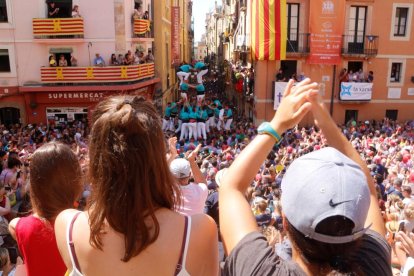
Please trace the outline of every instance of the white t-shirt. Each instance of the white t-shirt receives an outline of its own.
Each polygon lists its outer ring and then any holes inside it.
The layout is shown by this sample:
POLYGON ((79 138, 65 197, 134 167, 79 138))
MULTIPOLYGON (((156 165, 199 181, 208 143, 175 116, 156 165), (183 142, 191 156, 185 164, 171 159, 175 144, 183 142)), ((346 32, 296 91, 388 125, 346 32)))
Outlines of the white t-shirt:
POLYGON ((208 189, 205 183, 201 183, 197 184, 191 183, 185 186, 180 186, 181 194, 181 206, 178 206, 177 211, 179 214, 190 216, 196 214, 202 214, 204 209, 205 204, 208 194, 208 189))

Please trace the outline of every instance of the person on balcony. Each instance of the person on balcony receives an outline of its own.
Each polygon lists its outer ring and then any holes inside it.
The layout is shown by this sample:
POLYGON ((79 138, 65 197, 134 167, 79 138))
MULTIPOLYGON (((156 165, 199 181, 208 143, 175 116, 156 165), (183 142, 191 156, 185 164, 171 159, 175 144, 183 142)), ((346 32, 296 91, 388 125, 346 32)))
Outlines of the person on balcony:
POLYGON ((70 58, 71 65, 72 67, 76 67, 77 65, 77 59, 73 56, 75 55, 71 54, 71 60, 70 58))
POLYGON ((133 15, 133 19, 142 19, 144 15, 143 9, 141 5, 139 3, 137 6, 136 4, 133 15))
POLYGON ((105 66, 105 62, 103 58, 101 57, 99 53, 96 53, 96 56, 94 60, 94 66, 104 67, 105 66))
POLYGON ((112 66, 118 66, 119 64, 119 63, 115 54, 114 53, 111 55, 110 64, 112 66))
POLYGON ((149 20, 149 12, 147 11, 146 10, 143 16, 143 19, 149 20))
POLYGON ((148 53, 145 59, 147 63, 153 63, 155 60, 154 55, 152 53, 151 49, 148 49, 148 53))
POLYGON ((48 11, 48 18, 59 18, 59 13, 60 9, 56 6, 55 2, 49 2, 48 11))
POLYGON ((348 79, 347 68, 343 68, 339 76, 339 80, 340 84, 342 82, 348 82, 348 79))
POLYGON ((54 55, 53 54, 49 56, 49 66, 52 67, 56 67, 57 65, 57 63, 54 55))
POLYGON ((61 54, 59 58, 59 67, 67 67, 68 65, 67 61, 63 54, 61 54))
POLYGON ((367 82, 372 83, 374 79, 374 75, 373 71, 369 71, 367 78, 367 82))
POLYGON ((79 11, 79 7, 78 5, 74 5, 73 9, 72 10, 72 18, 80 18, 83 16, 81 16, 79 11))

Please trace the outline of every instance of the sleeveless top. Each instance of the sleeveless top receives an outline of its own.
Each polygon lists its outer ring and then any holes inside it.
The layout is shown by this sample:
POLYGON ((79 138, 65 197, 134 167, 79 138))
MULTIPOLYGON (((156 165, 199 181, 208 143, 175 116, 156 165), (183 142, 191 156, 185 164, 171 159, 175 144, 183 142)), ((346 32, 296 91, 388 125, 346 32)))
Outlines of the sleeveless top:
MULTIPOLYGON (((190 276, 186 269, 186 260, 190 238, 191 230, 191 217, 185 215, 185 223, 182 244, 181 248, 179 261, 178 261, 174 275, 177 276, 190 276)), ((81 212, 76 212, 73 216, 70 223, 67 228, 66 235, 66 239, 70 257, 72 266, 72 271, 65 275, 72 276, 83 276, 76 254, 72 235, 73 225, 77 218, 81 212)))
POLYGON ((53 224, 45 223, 40 219, 31 215, 29 216, 20 218, 16 226, 16 235, 18 246, 23 258, 26 268, 28 276, 35 275, 49 275, 53 276, 58 275, 64 275, 66 268, 65 264, 62 259, 58 250, 54 231, 53 224))

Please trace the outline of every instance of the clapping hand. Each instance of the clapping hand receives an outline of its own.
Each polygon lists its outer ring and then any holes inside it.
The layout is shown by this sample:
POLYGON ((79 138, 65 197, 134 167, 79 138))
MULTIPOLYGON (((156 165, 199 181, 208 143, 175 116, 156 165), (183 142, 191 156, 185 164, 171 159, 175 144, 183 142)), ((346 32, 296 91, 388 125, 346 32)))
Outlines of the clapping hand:
POLYGON ((318 83, 311 83, 311 80, 308 78, 293 87, 294 81, 292 80, 289 81, 285 90, 283 98, 275 115, 271 123, 274 128, 282 132, 298 124, 311 108, 311 104, 308 102, 308 98, 313 94, 317 93, 318 83))

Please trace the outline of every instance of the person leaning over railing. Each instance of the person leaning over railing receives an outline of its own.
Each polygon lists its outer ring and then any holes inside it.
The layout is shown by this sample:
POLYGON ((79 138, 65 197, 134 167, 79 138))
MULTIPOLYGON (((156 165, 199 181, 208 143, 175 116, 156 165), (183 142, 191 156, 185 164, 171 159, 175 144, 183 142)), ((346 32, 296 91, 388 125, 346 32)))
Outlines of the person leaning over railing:
POLYGON ((357 152, 342 134, 324 106, 316 89, 319 85, 306 79, 294 87, 292 79, 288 84, 282 101, 271 123, 265 123, 258 128, 259 135, 247 146, 235 160, 225 176, 220 187, 220 227, 226 251, 229 255, 224 268, 224 275, 350 275, 391 275, 390 256, 390 248, 385 239, 385 228, 378 204, 375 186, 367 168, 357 152), (269 246, 264 236, 257 231, 257 225, 248 203, 245 199, 244 193, 271 149, 282 140, 280 135, 297 124, 311 109, 316 123, 331 146, 302 156, 291 164, 282 181, 282 202, 283 223, 293 247, 293 262, 283 261, 269 246))

